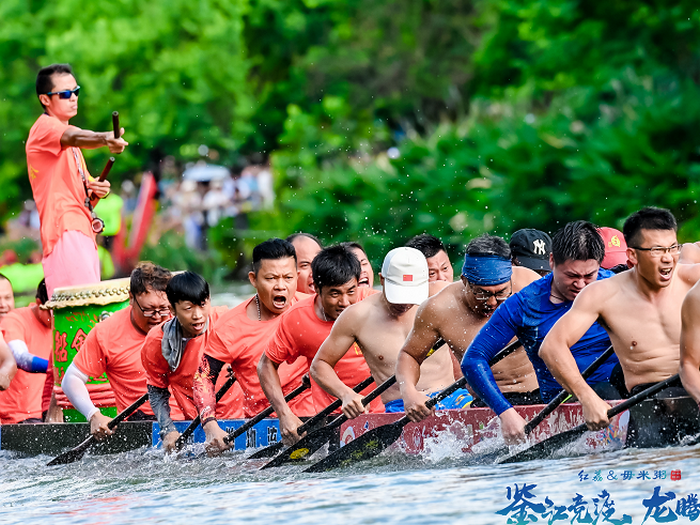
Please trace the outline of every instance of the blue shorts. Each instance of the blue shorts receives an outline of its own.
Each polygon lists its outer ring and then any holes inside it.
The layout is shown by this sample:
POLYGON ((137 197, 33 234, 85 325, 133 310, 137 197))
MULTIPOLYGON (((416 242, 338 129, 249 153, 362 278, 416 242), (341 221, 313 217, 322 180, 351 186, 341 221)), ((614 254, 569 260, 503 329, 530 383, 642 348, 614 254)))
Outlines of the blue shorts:
MULTIPOLYGON (((466 408, 473 399, 468 390, 464 389, 459 389, 437 404, 435 408, 438 410, 459 409, 466 408)), ((403 399, 399 398, 398 399, 385 403, 385 413, 399 413, 404 412, 404 406, 403 399)), ((428 395, 428 397, 432 398, 438 395, 440 392, 435 392, 428 395)))

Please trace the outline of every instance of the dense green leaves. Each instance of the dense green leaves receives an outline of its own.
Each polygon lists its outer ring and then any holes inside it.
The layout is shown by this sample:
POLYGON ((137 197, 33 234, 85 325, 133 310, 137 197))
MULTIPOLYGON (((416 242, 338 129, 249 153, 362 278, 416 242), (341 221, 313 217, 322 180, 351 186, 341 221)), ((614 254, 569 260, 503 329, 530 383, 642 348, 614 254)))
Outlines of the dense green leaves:
MULTIPOLYGON (((367 244, 376 263, 387 249, 424 230, 443 236, 456 249, 468 238, 485 230, 505 234, 526 225, 552 231, 565 221, 582 218, 617 227, 638 206, 653 204, 671 208, 681 221, 684 239, 700 237, 696 198, 700 187, 700 151, 696 137, 700 121, 700 13, 696 2, 545 0, 386 0, 241 0, 155 1, 111 0, 76 7, 55 2, 4 0, 0 5, 1 94, 0 184, 4 187, 0 202, 13 207, 29 194, 22 142, 39 110, 32 91, 37 67, 55 61, 72 62, 83 90, 78 126, 108 130, 110 111, 118 109, 132 145, 115 168, 115 179, 170 154, 181 160, 195 159, 200 143, 220 152, 224 163, 258 151, 271 154, 280 201, 275 211, 255 214, 249 232, 234 232, 227 223, 212 238, 231 261, 238 261, 242 245, 268 235, 306 229, 329 241, 354 238, 367 244)), ((96 172, 106 155, 97 151, 89 160, 96 172)))

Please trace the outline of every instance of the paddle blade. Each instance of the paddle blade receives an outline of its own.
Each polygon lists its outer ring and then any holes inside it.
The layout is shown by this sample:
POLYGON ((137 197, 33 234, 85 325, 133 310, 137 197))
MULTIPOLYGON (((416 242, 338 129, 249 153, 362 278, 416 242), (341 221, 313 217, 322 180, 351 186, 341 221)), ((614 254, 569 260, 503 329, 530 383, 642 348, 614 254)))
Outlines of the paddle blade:
POLYGON ((552 452, 556 449, 572 443, 587 431, 587 425, 583 424, 569 430, 553 436, 540 442, 525 450, 507 457, 497 460, 496 464, 506 464, 545 458, 550 456, 552 452))
POLYGON ((53 459, 47 463, 47 466, 63 465, 72 463, 81 459, 95 439, 91 436, 74 448, 63 453, 53 459))
POLYGON ((311 473, 323 472, 369 459, 378 455, 398 440, 402 433, 405 424, 402 419, 391 424, 378 427, 367 432, 339 449, 322 460, 303 471, 311 473))
POLYGON ((335 436, 337 427, 326 426, 302 438, 294 445, 286 449, 271 461, 264 465, 260 470, 280 466, 287 463, 299 461, 307 458, 323 446, 335 436))

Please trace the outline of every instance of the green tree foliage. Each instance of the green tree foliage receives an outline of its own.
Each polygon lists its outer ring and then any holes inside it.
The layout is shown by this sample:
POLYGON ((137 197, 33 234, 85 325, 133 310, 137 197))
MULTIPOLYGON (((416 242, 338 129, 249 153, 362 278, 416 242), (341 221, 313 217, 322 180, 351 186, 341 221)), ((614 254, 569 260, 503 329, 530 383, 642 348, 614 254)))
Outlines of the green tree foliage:
MULTIPOLYGON (((108 130, 110 111, 119 108, 132 145, 119 164, 123 170, 140 168, 168 153, 185 160, 195 158, 199 143, 225 152, 224 162, 255 151, 270 153, 280 202, 274 211, 253 214, 249 232, 232 231, 229 222, 211 236, 229 260, 239 260, 241 247, 265 236, 305 229, 330 241, 353 238, 366 243, 376 263, 387 249, 424 230, 442 236, 455 247, 484 230, 505 234, 528 225, 551 231, 567 220, 583 218, 617 227, 628 214, 646 203, 669 207, 681 218, 683 238, 700 238, 696 204, 700 181, 700 151, 696 137, 700 114, 700 12, 696 2, 651 0, 594 2, 579 0, 354 0, 201 0, 197 2, 110 0, 76 8, 54 2, 6 0, 0 4, 0 52, 5 93, 0 98, 3 139, 0 143, 0 184, 9 189, 0 200, 15 203, 27 190, 22 142, 38 112, 32 85, 38 66, 59 60, 74 63, 83 90, 78 126, 108 130), (390 147, 398 147, 397 159, 385 154, 390 147)), ((90 159, 100 167, 103 152, 90 159)))
MULTIPOLYGON (((34 89, 36 74, 40 67, 57 62, 67 62, 73 65, 81 89, 79 114, 71 123, 88 129, 107 130, 111 128, 111 112, 118 109, 130 146, 112 170, 116 177, 125 171, 147 167, 169 153, 186 160, 197 157, 197 147, 202 143, 229 153, 232 157, 245 136, 252 104, 246 81, 247 65, 242 35, 246 3, 211 0, 187 1, 183 0, 153 1, 120 0, 75 4, 47 1, 3 0, 0 4, 0 55, 3 65, 0 69, 0 81, 5 88, 0 105, 3 139, 0 143, 0 184, 9 190, 0 196, 0 202, 12 202, 19 195, 30 196, 23 145, 30 127, 41 111, 34 89)), ((107 156, 106 150, 87 156, 93 172, 99 172, 107 156)))

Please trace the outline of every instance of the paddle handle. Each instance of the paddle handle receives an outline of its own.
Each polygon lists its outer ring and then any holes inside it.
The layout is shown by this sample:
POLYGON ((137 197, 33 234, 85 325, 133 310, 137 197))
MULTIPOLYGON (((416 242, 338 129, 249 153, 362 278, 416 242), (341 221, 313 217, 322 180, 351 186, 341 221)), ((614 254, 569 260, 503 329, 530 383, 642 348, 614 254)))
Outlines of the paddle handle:
MULTIPOLYGON (((82 458, 84 454, 96 439, 94 435, 90 435, 82 442, 74 448, 59 455, 46 464, 52 466, 71 463, 82 458)), ((148 400, 148 394, 146 393, 139 398, 133 403, 109 422, 107 426, 111 431, 125 419, 131 415, 142 405, 148 400)))
MULTIPOLYGON (((627 399, 621 403, 613 407, 606 412, 609 419, 610 419, 623 412, 633 406, 659 392, 679 380, 679 375, 677 374, 659 383, 652 386, 647 389, 642 391, 627 399)), ((583 423, 566 432, 572 434, 585 432, 588 428, 586 423, 583 423)))
MULTIPOLYGON (((305 432, 323 418, 324 418, 342 406, 342 400, 337 399, 320 412, 308 420, 297 429, 298 434, 305 432)), ((358 393, 371 385, 375 381, 371 375, 352 389, 358 393)))
MULTIPOLYGON (((525 425, 524 430, 525 435, 529 435, 536 426, 540 423, 560 405, 571 395, 566 390, 562 390, 556 397, 549 402, 547 406, 525 425)), ((614 354, 614 350, 612 344, 607 349, 590 364, 582 373, 582 377, 586 379, 592 375, 605 361, 614 354)))
POLYGON ((130 416, 141 406, 148 400, 148 393, 145 393, 133 403, 128 407, 112 419, 107 425, 110 430, 114 429, 116 426, 130 416))
MULTIPOLYGON (((268 407, 249 420, 236 430, 230 432, 229 435, 224 438, 224 443, 229 444, 242 434, 246 432, 255 425, 272 414, 274 410, 272 406, 268 406, 268 407)), ((285 403, 290 401, 305 391, 310 387, 310 380, 308 375, 304 375, 302 379, 302 384, 284 397, 285 403)))
MULTIPOLYGON (((388 389, 396 383, 396 376, 394 375, 389 378, 379 386, 362 399, 363 406, 366 406, 388 389)), ((348 417, 343 414, 341 414, 328 424, 326 428, 335 428, 339 426, 343 423, 348 420, 348 417)))
POLYGON ((115 140, 120 138, 120 132, 119 115, 118 111, 114 111, 112 114, 112 119, 114 136, 115 140))
MULTIPOLYGON (((186 441, 195 431, 198 427, 201 421, 201 416, 198 414, 179 437, 176 441, 175 446, 178 449, 182 447, 186 441)), ((216 402, 220 401, 226 393, 237 380, 229 366, 229 372, 230 376, 227 380, 217 392, 215 396, 216 402)))

